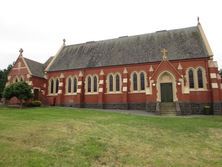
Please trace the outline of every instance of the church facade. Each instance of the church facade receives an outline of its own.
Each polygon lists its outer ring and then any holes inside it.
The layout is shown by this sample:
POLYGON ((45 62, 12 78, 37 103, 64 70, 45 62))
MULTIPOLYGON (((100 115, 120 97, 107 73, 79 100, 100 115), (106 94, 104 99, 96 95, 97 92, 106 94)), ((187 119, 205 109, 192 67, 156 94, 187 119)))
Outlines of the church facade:
MULTIPOLYGON (((8 84, 20 81, 25 81, 33 86, 34 99, 41 100, 43 104, 51 105, 93 108, 129 109, 144 110, 155 113, 160 114, 168 111, 169 106, 177 115, 190 114, 202 114, 205 108, 210 107, 214 114, 222 114, 222 84, 218 69, 217 62, 213 60, 213 54, 204 32, 200 23, 197 26, 166 31, 167 30, 152 33, 134 36, 126 36, 108 40, 96 41, 73 45, 66 45, 65 41, 54 57, 49 58, 46 63, 42 64, 23 57, 22 49, 18 58, 8 77, 8 84)), ((11 99, 11 103, 16 102, 16 99, 11 99)))

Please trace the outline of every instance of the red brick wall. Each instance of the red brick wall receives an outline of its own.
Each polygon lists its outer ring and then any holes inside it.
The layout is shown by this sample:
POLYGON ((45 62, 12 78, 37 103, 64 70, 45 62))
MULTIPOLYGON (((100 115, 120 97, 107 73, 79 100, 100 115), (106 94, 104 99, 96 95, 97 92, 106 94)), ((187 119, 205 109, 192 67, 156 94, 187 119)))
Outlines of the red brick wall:
MULTIPOLYGON (((169 61, 172 63, 173 67, 170 71, 176 76, 176 80, 178 80, 180 74, 185 76, 187 68, 192 67, 196 68, 202 66, 206 71, 207 81, 207 85, 208 91, 191 91, 190 94, 182 94, 181 89, 181 85, 177 85, 177 96, 179 101, 190 102, 198 102, 203 103, 212 101, 211 88, 209 75, 208 64, 208 59, 196 59, 192 60, 169 61), (178 70, 179 61, 182 66, 183 70, 178 70)), ((80 71, 82 71, 84 75, 83 78, 85 82, 85 76, 92 74, 96 74, 100 77, 100 71, 103 70, 105 77, 110 73, 120 72, 121 76, 121 79, 123 79, 123 74, 124 68, 127 68, 128 74, 128 90, 129 92, 130 86, 130 74, 134 71, 145 71, 147 74, 147 78, 153 75, 149 71, 150 66, 153 65, 154 71, 158 68, 160 62, 154 63, 149 63, 130 65, 119 66, 107 67, 95 68, 91 68, 76 70, 71 70, 55 72, 48 72, 48 80, 52 77, 59 77, 62 72, 65 78, 71 75, 77 75, 78 77, 80 71)), ((156 96, 157 92, 156 87, 153 87, 153 96, 146 95, 145 93, 134 93, 128 92, 128 101, 130 103, 143 103, 147 102, 156 101, 156 96)), ((106 90, 104 90, 103 99, 103 103, 122 103, 124 98, 123 93, 119 94, 107 94, 106 90)), ((84 103, 98 103, 99 94, 94 95, 84 95, 84 103)), ((64 98, 64 103, 73 103, 78 102, 77 95, 70 96, 64 95, 64 91, 62 95, 64 98)), ((165 65, 160 67, 158 73, 161 73, 162 71, 169 70, 169 66, 165 65)), ((54 96, 48 96, 51 105, 53 102, 54 96)), ((47 85, 47 91, 48 89, 48 83, 47 85)), ((64 87, 66 84, 64 82, 64 87)), ((103 82, 106 83, 106 81, 103 82)))

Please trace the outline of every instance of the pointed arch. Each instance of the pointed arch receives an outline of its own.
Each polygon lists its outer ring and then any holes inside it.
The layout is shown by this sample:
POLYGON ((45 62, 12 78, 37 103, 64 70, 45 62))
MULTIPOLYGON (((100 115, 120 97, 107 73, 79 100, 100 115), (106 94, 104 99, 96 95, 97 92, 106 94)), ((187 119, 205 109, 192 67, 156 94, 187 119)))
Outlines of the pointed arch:
POLYGON ((189 69, 188 72, 189 86, 189 88, 192 88, 190 89, 195 88, 194 77, 194 70, 193 69, 189 69))

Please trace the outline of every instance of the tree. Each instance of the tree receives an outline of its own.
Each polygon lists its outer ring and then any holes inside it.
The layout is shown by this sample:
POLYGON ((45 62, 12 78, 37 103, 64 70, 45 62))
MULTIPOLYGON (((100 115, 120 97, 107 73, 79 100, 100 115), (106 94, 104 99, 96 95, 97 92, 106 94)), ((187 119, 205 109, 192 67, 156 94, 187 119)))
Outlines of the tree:
POLYGON ((7 77, 10 70, 12 69, 13 65, 11 64, 9 65, 8 66, 6 69, 2 70, 0 70, 0 98, 2 98, 3 91, 5 87, 5 85, 7 81, 7 77))
POLYGON ((32 98, 33 94, 32 96, 31 86, 30 86, 25 82, 19 82, 12 84, 8 86, 4 89, 3 96, 8 100, 9 100, 13 97, 14 97, 18 98, 20 102, 20 106, 22 107, 22 103, 27 100, 31 98, 32 98))

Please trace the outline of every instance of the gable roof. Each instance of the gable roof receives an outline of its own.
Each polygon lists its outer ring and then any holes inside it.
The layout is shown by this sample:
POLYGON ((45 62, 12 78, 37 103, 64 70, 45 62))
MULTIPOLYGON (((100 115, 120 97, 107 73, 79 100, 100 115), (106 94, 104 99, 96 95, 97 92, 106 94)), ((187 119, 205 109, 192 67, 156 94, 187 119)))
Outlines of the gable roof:
POLYGON ((39 77, 44 78, 44 71, 45 67, 44 64, 42 64, 38 62, 31 60, 27 58, 24 58, 24 59, 27 64, 29 69, 30 69, 31 75, 39 77))
POLYGON ((209 56, 199 30, 197 26, 191 27, 166 31, 158 31, 160 32, 146 34, 127 37, 122 37, 114 39, 98 41, 96 42, 89 42, 81 44, 72 45, 64 46, 58 55, 48 69, 48 71, 54 71, 74 69, 95 67, 108 66, 132 64, 161 61, 162 59, 160 50, 165 47, 168 51, 168 59, 171 60, 188 59, 205 57, 209 56))

